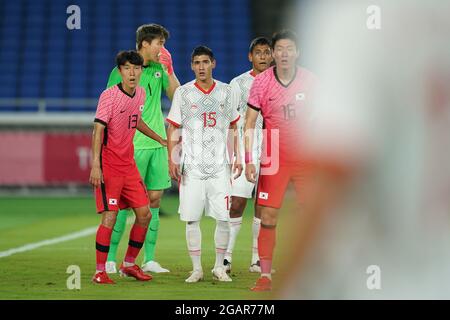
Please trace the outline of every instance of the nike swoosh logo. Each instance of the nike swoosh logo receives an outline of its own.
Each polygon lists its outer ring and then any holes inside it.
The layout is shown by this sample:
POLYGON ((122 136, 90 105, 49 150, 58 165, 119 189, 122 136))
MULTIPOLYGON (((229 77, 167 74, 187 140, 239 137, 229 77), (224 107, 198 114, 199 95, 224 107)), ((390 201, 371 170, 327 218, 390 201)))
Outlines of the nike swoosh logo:
POLYGON ((122 113, 126 111, 127 110, 121 110, 120 113, 122 113))
POLYGON ((269 98, 269 101, 273 101, 277 99, 276 98, 269 98))

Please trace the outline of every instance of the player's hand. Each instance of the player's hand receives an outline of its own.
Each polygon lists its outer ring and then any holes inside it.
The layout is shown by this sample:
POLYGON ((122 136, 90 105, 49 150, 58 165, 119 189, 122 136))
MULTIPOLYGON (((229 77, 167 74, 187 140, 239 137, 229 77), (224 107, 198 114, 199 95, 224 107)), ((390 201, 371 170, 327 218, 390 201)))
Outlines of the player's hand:
POLYGON ((162 138, 160 138, 159 143, 164 146, 167 146, 167 140, 162 138))
POLYGON ((246 177, 248 181, 252 183, 256 183, 256 169, 255 165, 251 163, 247 163, 246 165, 245 172, 246 177))
POLYGON ((159 61, 162 65, 166 66, 167 70, 167 72, 169 75, 173 74, 174 70, 173 69, 173 65, 172 58, 170 53, 165 47, 161 47, 160 52, 158 57, 159 61))
POLYGON ((240 176, 241 176, 243 170, 243 166, 242 165, 239 161, 235 161, 233 165, 232 172, 237 174, 233 177, 234 181, 236 179, 240 176))
POLYGON ((174 179, 178 181, 180 176, 180 165, 175 163, 171 161, 169 161, 169 173, 172 179, 174 179))
POLYGON ((102 172, 100 166, 96 165, 94 165, 91 169, 89 181, 95 188, 99 187, 103 181, 102 172))

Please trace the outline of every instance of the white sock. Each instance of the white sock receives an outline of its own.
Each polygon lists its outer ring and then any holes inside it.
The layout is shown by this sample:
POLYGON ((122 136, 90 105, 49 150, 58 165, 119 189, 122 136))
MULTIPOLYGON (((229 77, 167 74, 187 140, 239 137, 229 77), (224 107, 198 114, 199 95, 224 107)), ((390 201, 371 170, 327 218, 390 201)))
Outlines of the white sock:
POLYGON ((134 266, 134 263, 131 263, 124 261, 123 264, 124 267, 129 267, 134 266))
POLYGON ((257 264, 255 263, 259 260, 258 249, 258 239, 261 223, 261 219, 256 217, 255 216, 253 220, 252 231, 253 238, 252 257, 251 264, 257 264))
POLYGON ((216 223, 216 227, 214 236, 216 252, 216 259, 214 268, 219 267, 223 267, 223 262, 225 253, 227 249, 227 245, 229 240, 230 229, 229 222, 227 221, 221 221, 217 220, 216 223))
POLYGON ((200 224, 199 220, 194 222, 186 222, 186 239, 187 245, 193 266, 193 270, 202 270, 201 261, 201 233, 200 224))
POLYGON ((242 217, 237 217, 239 218, 230 218, 229 227, 230 225, 230 232, 229 239, 226 252, 225 257, 230 263, 232 259, 232 254, 235 244, 236 239, 241 227, 242 223, 242 217))

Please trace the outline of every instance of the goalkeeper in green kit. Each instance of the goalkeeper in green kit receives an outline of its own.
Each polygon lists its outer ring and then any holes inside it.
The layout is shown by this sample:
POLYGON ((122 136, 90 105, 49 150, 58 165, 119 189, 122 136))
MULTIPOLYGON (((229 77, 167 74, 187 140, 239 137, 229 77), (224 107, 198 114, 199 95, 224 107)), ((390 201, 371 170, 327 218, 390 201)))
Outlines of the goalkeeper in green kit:
MULTIPOLYGON (((138 51, 144 59, 144 66, 139 85, 145 89, 146 96, 142 119, 148 126, 164 139, 166 139, 166 134, 161 106, 161 97, 163 90, 171 101, 175 90, 180 84, 173 70, 171 55, 163 46, 169 37, 169 32, 162 26, 155 24, 149 24, 138 27, 136 34, 136 42, 138 51)), ((152 216, 144 244, 144 261, 142 267, 142 271, 158 273, 169 271, 156 262, 154 255, 160 222, 159 217, 160 202, 164 189, 171 187, 171 180, 168 169, 168 153, 166 147, 148 138, 138 131, 134 138, 134 157, 141 176, 147 188, 150 202, 150 209, 152 216)), ((119 243, 126 226, 126 222, 128 214, 128 210, 122 210, 118 213, 111 239, 111 243, 106 265, 106 273, 117 273, 116 256, 119 243)), ((110 75, 107 87, 113 86, 121 82, 121 75, 115 67, 110 75)))

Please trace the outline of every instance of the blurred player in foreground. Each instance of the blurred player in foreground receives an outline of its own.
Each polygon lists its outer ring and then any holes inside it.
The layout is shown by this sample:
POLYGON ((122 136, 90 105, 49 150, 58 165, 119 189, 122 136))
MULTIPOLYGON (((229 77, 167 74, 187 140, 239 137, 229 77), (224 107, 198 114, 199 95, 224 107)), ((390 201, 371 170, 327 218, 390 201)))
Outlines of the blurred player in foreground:
MULTIPOLYGON (((163 47, 169 37, 169 32, 162 26, 155 24, 141 25, 136 32, 136 45, 139 53, 144 59, 144 67, 139 85, 145 89, 146 97, 142 118, 144 122, 154 129, 156 133, 165 139, 166 135, 163 116, 161 108, 161 96, 164 91, 168 98, 172 99, 175 89, 180 85, 173 70, 171 54, 163 47)), ((149 139, 139 132, 137 132, 133 141, 135 150, 134 157, 139 171, 147 188, 152 216, 144 246, 144 258, 142 266, 144 271, 158 273, 170 271, 154 260, 156 245, 160 223, 159 215, 160 201, 163 194, 163 190, 172 186, 168 171, 167 147, 149 139)), ((116 255, 119 243, 126 226, 128 210, 121 210, 118 215, 112 236, 110 252, 108 256, 107 273, 116 273, 116 255)), ((108 88, 121 82, 121 75, 116 67, 111 73, 108 83, 108 88)))
POLYGON ((265 131, 257 191, 257 210, 261 210, 261 227, 258 239, 258 250, 260 259, 261 275, 252 291, 267 291, 271 290, 272 257, 275 244, 276 235, 275 231, 279 210, 282 204, 285 192, 291 180, 294 184, 298 197, 302 196, 300 190, 305 171, 302 161, 302 151, 300 146, 301 136, 300 131, 296 123, 300 117, 306 117, 310 111, 316 79, 312 73, 304 68, 296 66, 299 55, 299 49, 296 33, 287 30, 274 34, 272 41, 273 54, 275 65, 258 75, 253 82, 248 100, 248 106, 245 125, 245 152, 246 174, 248 181, 256 183, 256 160, 253 154, 253 134, 257 118, 260 111, 263 118, 265 131))
POLYGON ((322 57, 311 61, 320 76, 322 87, 312 121, 307 125, 304 134, 310 159, 315 163, 315 175, 308 185, 304 211, 300 223, 306 232, 301 234, 297 231, 301 225, 292 223, 296 230, 289 239, 290 250, 285 251, 286 278, 279 297, 291 299, 450 299, 450 40, 449 4, 444 2, 400 1, 378 1, 381 18, 380 29, 370 29, 364 21, 372 19, 366 11, 371 2, 349 1, 336 7, 327 2, 302 11, 308 16, 314 16, 315 20, 299 29, 316 31, 309 34, 311 40, 306 46, 311 49, 311 57, 322 57))
POLYGON ((97 212, 102 215, 102 221, 97 231, 96 238, 96 272, 92 280, 96 283, 103 284, 114 284, 107 274, 105 268, 112 232, 119 209, 132 208, 136 216, 135 223, 131 229, 129 243, 121 271, 124 275, 131 276, 141 281, 152 280, 151 276, 146 274, 134 263, 143 244, 151 216, 148 206, 147 192, 137 168, 133 155, 133 139, 136 129, 162 145, 166 144, 165 140, 154 132, 142 121, 141 116, 144 107, 145 95, 144 89, 138 85, 142 71, 143 59, 136 51, 125 51, 119 53, 116 58, 117 68, 121 75, 122 82, 104 91, 100 97, 95 117, 92 144, 92 167, 89 180, 95 189, 97 212))
MULTIPOLYGON (((270 41, 264 37, 258 37, 253 40, 250 45, 248 54, 248 58, 252 65, 252 69, 234 78, 230 83, 232 90, 236 91, 239 97, 238 108, 240 119, 237 124, 239 136, 239 142, 240 150, 244 150, 244 123, 249 92, 255 76, 269 68, 272 61, 272 55, 270 41)), ((230 212, 230 237, 224 262, 228 272, 231 272, 232 253, 242 222, 242 218, 248 199, 252 198, 252 194, 256 184, 247 181, 245 175, 242 175, 232 183, 232 198, 230 212)), ((261 223, 260 212, 255 209, 252 231, 253 238, 252 255, 249 272, 260 272, 260 266, 257 241, 261 223)), ((256 176, 259 171, 259 162, 261 151, 263 119, 261 115, 257 116, 253 152, 255 158, 256 176)), ((242 157, 241 162, 244 163, 244 154, 240 153, 242 157)))
POLYGON ((237 172, 235 178, 241 174, 242 170, 238 146, 238 137, 236 124, 239 119, 239 114, 236 108, 238 96, 233 97, 231 87, 217 80, 213 79, 212 72, 217 64, 212 51, 208 47, 200 46, 194 49, 191 58, 191 67, 195 74, 195 80, 177 88, 167 120, 169 122, 168 133, 169 164, 171 177, 179 180, 180 205, 179 210, 181 220, 186 222, 186 237, 187 245, 193 266, 193 271, 186 281, 190 283, 199 281, 203 279, 203 270, 201 262, 201 236, 200 221, 204 212, 216 220, 216 227, 214 236, 216 251, 216 260, 212 273, 214 278, 220 281, 233 281, 226 272, 223 262, 229 238, 229 211, 231 204, 231 188, 230 161, 228 157, 227 148, 229 137, 229 129, 233 130, 233 142, 235 153, 235 160, 232 171, 237 172), (181 164, 177 161, 176 156, 177 151, 175 146, 179 139, 177 128, 181 128, 182 147, 181 164))

